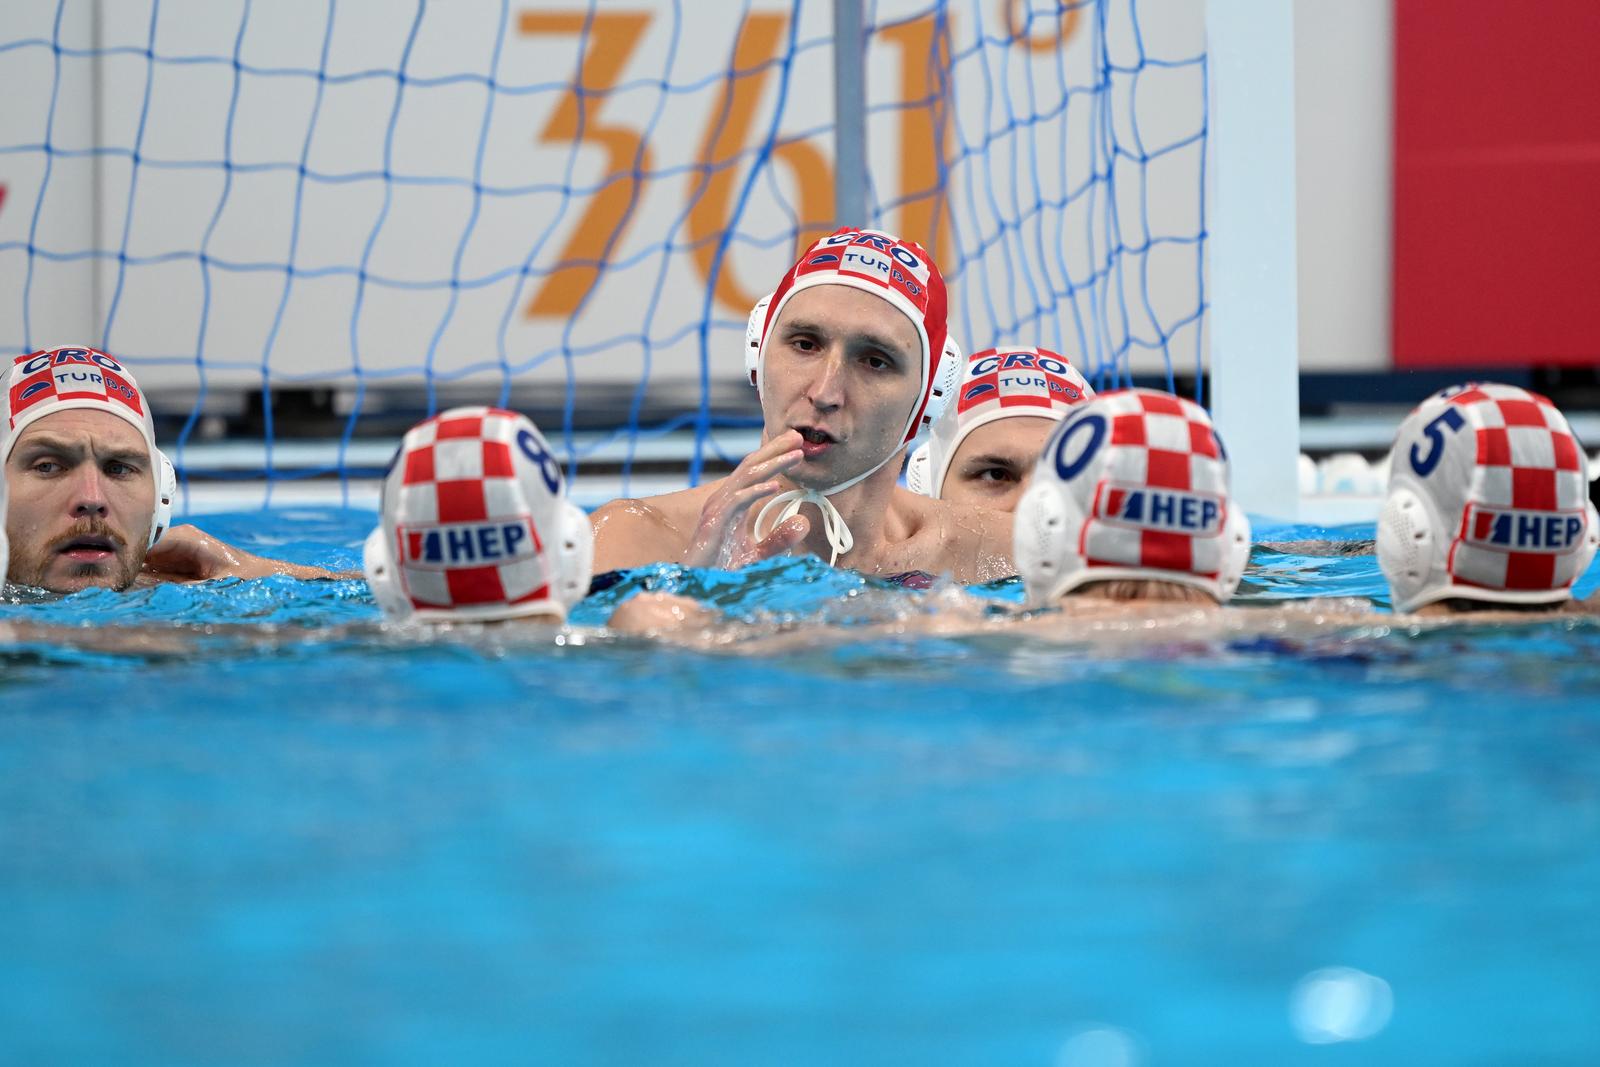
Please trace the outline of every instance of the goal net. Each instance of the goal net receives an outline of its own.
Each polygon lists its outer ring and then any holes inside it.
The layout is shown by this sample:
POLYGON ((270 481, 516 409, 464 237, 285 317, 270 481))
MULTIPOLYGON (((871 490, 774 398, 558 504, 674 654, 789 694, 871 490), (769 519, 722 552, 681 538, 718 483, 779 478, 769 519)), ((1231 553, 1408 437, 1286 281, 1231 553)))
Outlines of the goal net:
POLYGON ((809 239, 833 227, 835 106, 866 116, 868 218, 844 220, 895 231, 927 245, 950 281, 953 334, 968 351, 1010 342, 1055 348, 1103 385, 1137 374, 1191 375, 1204 359, 1206 81, 1203 5, 1187 0, 868 1, 864 99, 835 102, 832 6, 798 1, 691 4, 679 0, 399 3, 383 0, 9 0, 0 53, 13 93, 0 115, 0 341, 11 355, 55 343, 93 342, 128 362, 152 394, 175 457, 217 433, 255 435, 267 478, 359 471, 351 446, 454 402, 500 403, 533 413, 579 472, 602 439, 627 473, 641 442, 676 435, 691 478, 728 455, 728 429, 751 426, 755 403, 740 371, 745 315, 809 239), (309 435, 338 443, 320 460, 295 459, 285 441, 309 435))

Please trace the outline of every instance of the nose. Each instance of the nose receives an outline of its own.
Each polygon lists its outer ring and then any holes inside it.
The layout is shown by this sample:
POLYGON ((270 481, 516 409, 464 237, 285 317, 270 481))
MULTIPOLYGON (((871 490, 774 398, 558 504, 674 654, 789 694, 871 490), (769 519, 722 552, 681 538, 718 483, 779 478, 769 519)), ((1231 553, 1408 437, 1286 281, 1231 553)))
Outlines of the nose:
POLYGON ((806 396, 815 409, 824 412, 832 411, 841 406, 844 396, 843 382, 844 368, 843 353, 839 346, 833 345, 816 364, 816 372, 809 385, 806 396))
POLYGON ((108 514, 108 505, 105 480, 97 466, 92 463, 81 463, 75 473, 72 491, 72 502, 71 513, 74 518, 91 517, 105 518, 108 514))

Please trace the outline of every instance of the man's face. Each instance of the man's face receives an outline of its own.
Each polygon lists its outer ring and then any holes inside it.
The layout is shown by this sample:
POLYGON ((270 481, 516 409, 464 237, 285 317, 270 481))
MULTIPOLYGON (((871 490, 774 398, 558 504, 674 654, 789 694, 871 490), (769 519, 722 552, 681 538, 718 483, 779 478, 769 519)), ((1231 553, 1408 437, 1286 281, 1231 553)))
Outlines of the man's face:
POLYGON ((1026 489, 1039 455, 1056 423, 1048 418, 1036 416, 1017 416, 995 420, 978 427, 963 439, 948 468, 940 495, 943 500, 1012 512, 1026 489))
POLYGON ((65 593, 92 586, 125 589, 140 571, 145 557, 155 499, 152 458, 142 435, 128 421, 103 411, 71 410, 48 415, 24 429, 4 466, 11 499, 6 527, 11 543, 10 581, 65 593))
POLYGON ((764 358, 762 402, 767 439, 791 429, 801 430, 804 460, 787 475, 802 488, 825 489, 868 471, 897 450, 922 389, 921 344, 916 328, 908 317, 882 298, 847 286, 825 283, 792 295, 771 330, 764 358))

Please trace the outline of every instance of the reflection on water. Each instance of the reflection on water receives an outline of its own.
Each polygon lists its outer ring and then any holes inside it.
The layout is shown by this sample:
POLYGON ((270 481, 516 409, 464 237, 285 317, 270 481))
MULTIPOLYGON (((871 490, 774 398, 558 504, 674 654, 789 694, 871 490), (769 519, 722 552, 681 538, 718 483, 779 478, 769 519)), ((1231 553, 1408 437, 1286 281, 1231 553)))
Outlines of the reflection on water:
MULTIPOLYGON (((15 1063, 507 1062, 1101 1064, 1322 1062, 1326 1043, 1359 1041, 1360 1062, 1590 1062, 1600 1043, 1591 979, 1600 963, 1600 669, 1600 628, 1591 621, 1415 634, 1383 625, 1302 638, 1064 648, 1025 638, 874 638, 743 659, 590 636, 517 640, 487 629, 437 636, 382 627, 362 583, 261 581, 0 605, 0 617, 144 635, 162 648, 101 651, 41 641, 0 652, 0 975, 0 1030, 15 1063)), ((908 590, 791 559, 733 576, 658 567, 634 573, 581 610, 590 625, 635 587, 687 589, 754 620, 877 622, 936 609, 944 590, 908 590)), ((1256 556, 1251 598, 1361 595, 1381 584, 1371 558, 1256 556)), ((296 558, 351 566, 372 515, 327 512, 296 558)), ((232 541, 301 536, 254 515, 207 525, 232 541)), ((1021 600, 1014 581, 984 591, 998 602, 1021 600)))
POLYGON ((1350 967, 1327 967, 1307 974, 1296 984, 1290 999, 1291 1020, 1300 1039, 1309 1044, 1326 1044, 1367 1039, 1382 1031, 1389 1021, 1393 1011, 1393 995, 1388 983, 1380 978, 1350 967))

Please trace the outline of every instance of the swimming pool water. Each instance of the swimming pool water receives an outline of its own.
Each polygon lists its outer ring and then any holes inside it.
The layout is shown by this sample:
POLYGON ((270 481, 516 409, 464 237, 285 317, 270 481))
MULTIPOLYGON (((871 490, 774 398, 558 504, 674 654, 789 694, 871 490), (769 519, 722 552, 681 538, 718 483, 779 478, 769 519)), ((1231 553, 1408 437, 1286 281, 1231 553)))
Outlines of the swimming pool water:
MULTIPOLYGON (((875 638, 846 645, 740 659, 602 638, 560 644, 487 632, 444 638, 382 632, 363 583, 262 580, 4 604, 0 619, 140 628, 158 647, 135 655, 29 643, 0 654, 0 1062, 24 1064, 828 1063, 832 1064, 1592 1064, 1600 1054, 1595 975, 1600 974, 1600 629, 1588 622, 1416 635, 1380 630, 1312 641, 1158 646, 1113 658, 1021 639, 875 638)), ((929 595, 786 560, 740 577, 657 568, 636 573, 579 610, 588 623, 639 586, 689 590, 751 617, 881 619, 929 595)), ((279 512, 208 518, 205 527, 243 546, 337 567, 355 566, 371 512, 279 512)), ((1248 599, 1381 593, 1374 559, 1256 553, 1248 599)), ((1262 530, 1274 540, 1370 537, 1370 528, 1262 530)), ((1016 583, 996 583, 986 595, 1019 600, 1016 583)))

